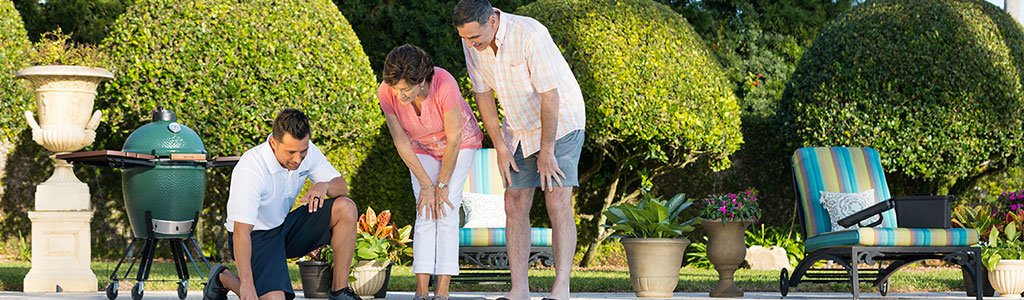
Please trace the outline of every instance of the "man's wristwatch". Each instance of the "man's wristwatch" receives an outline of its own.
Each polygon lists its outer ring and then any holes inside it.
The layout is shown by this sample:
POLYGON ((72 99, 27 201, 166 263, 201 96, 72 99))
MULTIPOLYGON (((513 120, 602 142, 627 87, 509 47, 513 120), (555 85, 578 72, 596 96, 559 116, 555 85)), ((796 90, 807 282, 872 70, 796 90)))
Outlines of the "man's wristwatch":
POLYGON ((447 184, 443 182, 439 182, 438 181, 437 186, 439 189, 443 189, 448 187, 448 184, 447 184))

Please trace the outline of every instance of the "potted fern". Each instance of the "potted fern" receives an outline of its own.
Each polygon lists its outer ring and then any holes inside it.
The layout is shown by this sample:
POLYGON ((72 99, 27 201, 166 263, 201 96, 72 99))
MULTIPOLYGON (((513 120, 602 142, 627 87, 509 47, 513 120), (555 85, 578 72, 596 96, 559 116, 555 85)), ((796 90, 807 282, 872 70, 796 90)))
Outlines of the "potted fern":
POLYGON ((681 235, 694 230, 692 224, 696 219, 680 221, 680 213, 693 203, 684 199, 685 195, 680 193, 666 201, 648 197, 645 192, 644 198, 636 204, 625 203, 610 207, 605 213, 609 223, 601 225, 615 230, 614 238, 620 238, 626 253, 630 274, 631 282, 638 297, 657 297, 662 298, 671 297, 674 290, 677 285, 684 252, 690 241, 681 235))

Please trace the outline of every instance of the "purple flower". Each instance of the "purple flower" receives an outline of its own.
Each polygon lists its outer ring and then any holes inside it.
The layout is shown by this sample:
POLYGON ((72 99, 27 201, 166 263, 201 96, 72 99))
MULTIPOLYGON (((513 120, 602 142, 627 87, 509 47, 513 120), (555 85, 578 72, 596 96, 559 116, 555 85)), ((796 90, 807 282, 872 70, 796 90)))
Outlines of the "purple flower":
POLYGON ((718 209, 718 210, 723 213, 727 212, 726 211, 726 207, 724 206, 723 206, 718 209))
POLYGON ((735 204, 736 203, 736 199, 733 199, 732 202, 733 203, 735 204))
POLYGON ((738 196, 735 194, 730 194, 728 196, 732 199, 734 199, 738 196))
POLYGON ((756 195, 752 197, 752 201, 756 201, 757 200, 757 196, 756 195))
POLYGON ((734 214, 732 213, 730 213, 730 218, 734 217, 734 214))
POLYGON ((736 208, 739 209, 741 206, 742 208, 743 203, 739 203, 736 208))
POLYGON ((751 191, 746 191, 745 194, 747 195, 751 195, 751 191))

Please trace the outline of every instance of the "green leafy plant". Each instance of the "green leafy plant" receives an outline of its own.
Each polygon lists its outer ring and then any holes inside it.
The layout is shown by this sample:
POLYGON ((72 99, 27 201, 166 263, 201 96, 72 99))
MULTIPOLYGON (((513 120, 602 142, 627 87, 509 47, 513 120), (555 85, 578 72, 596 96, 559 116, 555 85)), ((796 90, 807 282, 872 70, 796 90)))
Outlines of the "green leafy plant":
POLYGON ((604 212, 610 224, 603 224, 602 226, 611 228, 618 233, 611 237, 626 238, 679 238, 683 233, 693 231, 695 227, 691 225, 696 219, 687 220, 683 222, 679 222, 679 215, 683 210, 692 205, 692 201, 686 200, 684 194, 680 193, 666 201, 655 198, 646 197, 635 205, 628 203, 610 207, 604 212))
POLYGON ((707 253, 708 236, 705 235, 701 236, 702 242, 694 242, 689 245, 686 255, 687 266, 694 268, 705 269, 711 269, 715 266, 708 260, 707 253))
POLYGON ((989 205, 984 204, 974 205, 961 204, 954 208, 951 215, 953 226, 961 228, 969 228, 977 230, 980 236, 982 242, 987 242, 988 232, 998 221, 991 210, 989 205))
POLYGON ((1012 223, 1005 226, 1005 240, 1001 240, 999 235, 1000 231, 994 228, 990 231, 988 244, 982 250, 982 256, 984 265, 991 271, 1002 259, 1011 260, 1019 260, 1024 259, 1024 242, 1020 241, 1021 234, 1017 231, 1017 227, 1012 223))
POLYGON ((728 221, 743 220, 754 220, 756 223, 761 216, 761 211, 758 202, 757 193, 754 189, 738 193, 712 194, 707 196, 702 203, 703 209, 700 217, 707 220, 722 220, 723 224, 728 221))
POLYGON ((71 35, 63 33, 61 29, 59 28, 54 31, 43 33, 38 42, 35 43, 29 53, 30 62, 34 65, 63 65, 86 66, 108 68, 109 61, 105 53, 98 48, 87 44, 76 44, 71 41, 71 35))
POLYGON ((32 254, 31 243, 23 236, 21 231, 19 229, 18 234, 18 239, 16 247, 17 253, 17 259, 23 261, 31 261, 32 254))

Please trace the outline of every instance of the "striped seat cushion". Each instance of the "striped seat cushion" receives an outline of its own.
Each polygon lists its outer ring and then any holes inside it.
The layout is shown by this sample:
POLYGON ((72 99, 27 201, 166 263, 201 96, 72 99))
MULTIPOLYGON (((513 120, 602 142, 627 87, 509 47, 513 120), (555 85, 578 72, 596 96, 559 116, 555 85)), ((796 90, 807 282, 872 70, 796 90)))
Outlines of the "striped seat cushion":
POLYGON ((859 246, 967 246, 976 244, 979 240, 979 233, 973 229, 956 228, 944 229, 914 228, 875 228, 861 228, 854 230, 835 231, 822 234, 807 239, 805 243, 805 251, 809 252, 825 248, 859 246))
MULTIPOLYGON (((459 246, 506 246, 505 233, 505 228, 460 228, 459 235, 459 246)), ((552 232, 550 228, 531 228, 531 246, 551 246, 552 236, 552 232)))

